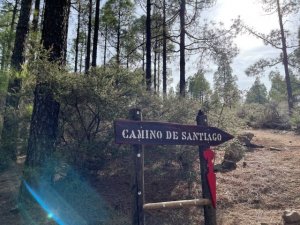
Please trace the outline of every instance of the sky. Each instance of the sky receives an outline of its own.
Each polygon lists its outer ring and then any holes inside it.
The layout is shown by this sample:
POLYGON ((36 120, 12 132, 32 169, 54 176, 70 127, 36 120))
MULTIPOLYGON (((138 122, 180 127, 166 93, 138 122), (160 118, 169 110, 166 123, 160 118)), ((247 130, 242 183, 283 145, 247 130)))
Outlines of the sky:
MULTIPOLYGON (((225 26, 229 27, 232 22, 232 20, 240 16, 244 23, 262 33, 268 34, 270 30, 279 28, 277 14, 270 15, 266 15, 262 8, 261 0, 216 0, 216 4, 212 7, 206 10, 203 15, 208 20, 213 20, 217 22, 223 22, 225 26)), ((263 42, 251 35, 245 34, 241 34, 234 40, 239 50, 239 54, 234 60, 232 66, 233 72, 238 78, 237 84, 240 90, 248 91, 256 79, 253 77, 249 77, 245 74, 245 70, 259 59, 263 57, 269 58, 272 57, 277 57, 280 53, 280 51, 269 46, 265 46, 263 42)), ((300 22, 300 17, 299 14, 288 18, 288 22, 285 23, 285 27, 289 27, 291 31, 295 32, 295 37, 297 37, 297 33, 300 22)), ((172 75, 173 81, 171 86, 175 88, 179 81, 179 64, 176 60, 171 65, 170 71, 172 71, 172 75)), ((187 77, 196 73, 198 69, 195 62, 198 60, 191 60, 195 63, 186 62, 186 71, 187 77)), ((269 91, 271 85, 268 76, 266 75, 260 78, 265 85, 269 91)), ((212 72, 207 77, 208 81, 213 85, 213 74, 215 69, 212 65, 212 72)), ((74 36, 75 30, 74 23, 71 22, 72 29, 69 30, 71 36, 74 36)), ((276 68, 283 73, 283 67, 281 63, 276 68)), ((76 21, 76 15, 73 15, 71 21, 76 21)), ((138 14, 144 14, 144 12, 140 10, 138 14)))
MULTIPOLYGON (((225 25, 225 26, 230 24, 232 19, 240 17, 244 23, 262 33, 268 34, 271 29, 275 29, 279 27, 278 20, 276 14, 268 15, 263 11, 260 0, 217 0, 216 5, 207 11, 210 18, 216 21, 222 21, 225 25)), ((265 46, 263 42, 253 36, 246 34, 242 34, 235 39, 235 43, 240 50, 239 55, 234 60, 232 66, 234 75, 237 75, 238 79, 237 82, 240 90, 249 90, 256 78, 246 76, 244 71, 252 64, 262 57, 275 57, 279 55, 280 51, 269 46, 265 46)), ((287 20, 289 21, 285 23, 285 26, 291 29, 296 35, 299 24, 299 16, 294 15, 287 20)), ((261 78, 261 81, 266 85, 267 89, 270 89, 270 82, 267 75, 261 78)), ((283 66, 279 63, 277 70, 283 71, 283 66)))

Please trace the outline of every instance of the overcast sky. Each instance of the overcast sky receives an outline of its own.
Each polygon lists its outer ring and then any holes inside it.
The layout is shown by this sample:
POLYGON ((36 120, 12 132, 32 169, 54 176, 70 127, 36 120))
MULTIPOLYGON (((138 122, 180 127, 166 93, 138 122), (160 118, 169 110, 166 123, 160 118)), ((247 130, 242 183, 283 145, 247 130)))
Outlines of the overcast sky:
MULTIPOLYGON (((246 24, 258 31, 262 33, 268 34, 271 29, 275 29, 279 28, 277 14, 268 15, 262 10, 262 6, 259 0, 217 0, 216 6, 208 11, 213 20, 225 22, 225 24, 230 24, 231 20, 235 18, 239 15, 244 22, 246 24)), ((240 89, 247 90, 251 87, 255 79, 255 78, 246 76, 244 71, 249 66, 262 57, 275 57, 279 55, 280 51, 269 46, 265 46, 262 41, 250 35, 239 35, 239 36, 235 41, 240 51, 239 55, 235 58, 232 66, 234 74, 238 76, 238 84, 240 89)), ((299 16, 293 15, 285 24, 286 27, 292 28, 291 31, 295 33, 295 37, 297 32, 299 24, 299 16)), ((268 89, 270 88, 270 84, 268 76, 264 76, 261 80, 265 83, 268 89)), ((282 65, 278 64, 278 70, 282 70, 282 65)))

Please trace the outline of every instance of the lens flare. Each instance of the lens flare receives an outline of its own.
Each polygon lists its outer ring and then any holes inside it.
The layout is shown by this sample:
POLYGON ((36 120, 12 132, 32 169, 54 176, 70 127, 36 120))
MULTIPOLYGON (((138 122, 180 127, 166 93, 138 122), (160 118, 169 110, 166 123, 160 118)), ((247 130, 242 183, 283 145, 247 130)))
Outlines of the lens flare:
POLYGON ((26 188, 39 205, 45 210, 48 215, 47 217, 50 219, 52 219, 57 223, 60 225, 66 225, 58 216, 54 214, 50 208, 41 197, 40 198, 36 191, 33 190, 25 180, 23 180, 23 182, 26 188))

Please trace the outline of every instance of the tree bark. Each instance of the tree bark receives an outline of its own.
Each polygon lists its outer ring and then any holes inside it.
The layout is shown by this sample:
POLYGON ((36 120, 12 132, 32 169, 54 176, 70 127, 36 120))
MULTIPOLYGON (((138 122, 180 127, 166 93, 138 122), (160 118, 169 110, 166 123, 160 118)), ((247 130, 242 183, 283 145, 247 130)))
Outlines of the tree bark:
POLYGON ((106 24, 105 26, 105 35, 104 39, 105 37, 104 46, 104 52, 103 65, 105 69, 106 66, 106 61, 107 47, 107 42, 108 28, 106 24))
POLYGON ((121 30, 120 32, 121 26, 121 10, 120 1, 119 3, 118 19, 117 34, 117 39, 116 54, 116 62, 119 67, 120 65, 120 42, 121 30))
POLYGON ((11 54, 11 50, 13 46, 14 35, 13 37, 13 35, 15 27, 15 21, 17 16, 19 4, 20 2, 20 0, 15 0, 14 8, 13 9, 12 20, 10 26, 10 39, 8 47, 8 50, 4 56, 5 56, 5 64, 9 65, 8 64, 8 63, 11 58, 10 59, 11 54))
POLYGON ((151 90, 151 0, 147 0, 147 6, 146 25, 146 90, 149 91, 151 90))
POLYGON ((40 14, 40 0, 35 0, 35 4, 33 17, 32 24, 32 30, 33 32, 37 32, 38 30, 39 12, 40 14))
POLYGON ((100 14, 100 0, 96 0, 96 7, 95 20, 94 33, 93 44, 92 61, 92 66, 95 67, 96 67, 97 55, 97 48, 98 44, 99 30, 100 14))
POLYGON ((12 56, 11 63, 12 67, 17 70, 21 70, 21 65, 24 63, 25 59, 25 54, 24 56, 25 50, 25 46, 28 33, 29 29, 29 24, 31 8, 32 0, 22 0, 21 3, 21 9, 19 19, 16 30, 16 35, 14 48, 12 56))
POLYGON ((279 21, 280 30, 281 34, 282 50, 283 56, 283 60, 282 62, 284 66, 285 76, 286 85, 287 89, 287 94, 288 104, 289 116, 290 114, 291 116, 294 105, 293 100, 292 88, 291 84, 289 71, 288 64, 288 58, 286 40, 284 30, 283 22, 282 17, 281 11, 280 4, 279 0, 276 0, 277 5, 277 9, 279 21))
POLYGON ((81 5, 80 0, 78 2, 78 7, 77 24, 77 30, 75 45, 75 59, 74 72, 76 73, 78 69, 78 64, 79 48, 79 43, 80 33, 81 17, 81 5))
POLYGON ((85 69, 85 73, 87 74, 89 70, 90 66, 90 59, 91 43, 91 36, 92 28, 91 30, 92 24, 92 2, 94 1, 90 0, 89 1, 89 13, 88 28, 87 41, 86 48, 86 52, 85 69))
MULTIPOLYGON (((33 112, 31 120, 30 133, 27 152, 26 165, 32 167, 45 166, 45 164, 51 157, 55 149, 55 144, 57 136, 58 124, 58 118, 60 105, 54 98, 52 90, 48 81, 43 80, 38 78, 34 94, 34 101, 33 112)), ((67 44, 67 33, 70 1, 66 0, 55 1, 51 0, 46 0, 45 4, 44 25, 43 23, 42 37, 43 45, 46 50, 50 50, 50 56, 48 60, 58 62, 62 65, 65 64, 67 44)))
MULTIPOLYGON (((158 91, 157 90, 157 58, 158 52, 157 54, 158 42, 158 37, 155 38, 154 49, 154 63, 153 63, 154 65, 153 78, 154 92, 158 91)), ((157 21, 155 21, 156 28, 158 28, 157 23, 157 21)))
POLYGON ((163 79, 163 94, 166 95, 167 90, 167 45, 166 28, 166 0, 163 0, 163 50, 162 48, 163 65, 162 73, 163 79))
MULTIPOLYGON (((16 158, 18 131, 18 124, 14 114, 13 116, 12 112, 18 109, 20 99, 19 95, 21 88, 22 82, 21 78, 14 78, 9 80, 6 100, 5 107, 5 114, 3 120, 3 127, 1 137, 1 148, 4 155, 7 160, 15 160, 16 158), (11 113, 11 109, 13 109, 11 113)), ((22 0, 21 5, 21 9, 19 19, 16 30, 16 34, 15 43, 11 60, 11 67, 17 71, 21 71, 21 66, 25 60, 24 52, 25 54, 25 46, 28 33, 29 29, 29 25, 31 6, 32 0, 22 0)), ((16 12, 17 8, 18 1, 15 1, 14 13, 16 12)), ((14 25, 14 17, 11 24, 11 29, 13 29, 14 25)))
POLYGON ((180 95, 181 97, 185 97, 185 88, 186 84, 185 79, 185 32, 185 12, 186 4, 185 0, 181 0, 180 7, 180 95))

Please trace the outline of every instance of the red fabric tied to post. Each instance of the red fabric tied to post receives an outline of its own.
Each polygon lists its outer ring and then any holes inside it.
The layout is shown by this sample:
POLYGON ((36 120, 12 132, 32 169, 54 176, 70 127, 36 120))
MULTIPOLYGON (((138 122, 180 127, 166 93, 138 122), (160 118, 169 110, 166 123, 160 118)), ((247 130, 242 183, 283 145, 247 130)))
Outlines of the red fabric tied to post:
POLYGON ((215 209, 216 207, 216 175, 214 171, 214 164, 213 159, 214 161, 215 153, 210 149, 208 149, 204 151, 204 157, 207 162, 207 178, 209 186, 211 197, 212 205, 215 209))

